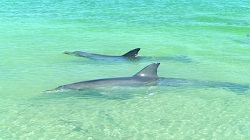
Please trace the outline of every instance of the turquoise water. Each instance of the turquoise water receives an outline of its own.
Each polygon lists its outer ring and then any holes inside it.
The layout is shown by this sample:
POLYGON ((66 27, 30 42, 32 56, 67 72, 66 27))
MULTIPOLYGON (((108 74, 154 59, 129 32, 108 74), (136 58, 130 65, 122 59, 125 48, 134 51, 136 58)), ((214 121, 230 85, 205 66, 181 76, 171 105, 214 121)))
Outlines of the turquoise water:
POLYGON ((187 56, 192 61, 186 62, 177 59, 167 60, 160 60, 161 64, 158 70, 158 75, 164 77, 170 77, 250 84, 250 36, 250 5, 249 1, 224 0, 214 1, 204 0, 200 1, 192 0, 169 1, 165 0, 157 1, 146 1, 136 0, 118 1, 106 0, 86 1, 74 0, 70 1, 54 0, 33 1, 29 0, 2 0, 0 4, 0 96, 0 139, 92 139, 96 140, 103 139, 149 139, 250 139, 250 91, 239 94, 226 89, 217 88, 179 87, 150 87, 124 88, 104 91, 102 97, 93 95, 86 97, 78 93, 61 93, 47 94, 43 91, 74 82, 102 78, 126 76, 133 75, 147 65, 158 60, 127 62, 120 63, 114 62, 93 61, 86 59, 63 54, 64 51, 73 51, 77 50, 103 54, 120 55, 134 48, 141 48, 140 55, 178 58, 180 56, 187 56))

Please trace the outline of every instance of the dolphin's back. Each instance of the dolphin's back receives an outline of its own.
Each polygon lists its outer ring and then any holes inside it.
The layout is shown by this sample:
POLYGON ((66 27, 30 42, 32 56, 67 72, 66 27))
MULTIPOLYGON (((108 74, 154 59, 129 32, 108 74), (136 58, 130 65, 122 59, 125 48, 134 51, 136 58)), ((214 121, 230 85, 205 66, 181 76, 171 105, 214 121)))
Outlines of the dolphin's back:
POLYGON ((68 52, 64 52, 65 54, 76 55, 74 56, 84 57, 92 59, 114 59, 114 58, 116 59, 131 58, 129 59, 137 57, 138 53, 140 49, 141 48, 137 48, 132 50, 131 50, 128 52, 120 56, 110 55, 97 54, 93 53, 84 52, 80 51, 68 52))
POLYGON ((115 78, 99 79, 86 81, 78 82, 70 84, 60 86, 57 88, 56 88, 57 90, 61 89, 78 90, 98 88, 108 87, 123 86, 142 86, 146 84, 147 85, 152 82, 152 84, 155 80, 156 79, 148 78, 130 77, 118 77, 120 78, 115 78))
POLYGON ((160 64, 161 63, 154 63, 152 64, 147 66, 140 71, 136 74, 130 77, 125 77, 111 78, 99 79, 86 81, 78 82, 70 84, 60 86, 53 90, 50 91, 65 90, 63 89, 70 90, 81 90, 94 88, 105 87, 124 86, 141 86, 155 84, 155 83, 158 79, 157 73, 157 69, 160 64))

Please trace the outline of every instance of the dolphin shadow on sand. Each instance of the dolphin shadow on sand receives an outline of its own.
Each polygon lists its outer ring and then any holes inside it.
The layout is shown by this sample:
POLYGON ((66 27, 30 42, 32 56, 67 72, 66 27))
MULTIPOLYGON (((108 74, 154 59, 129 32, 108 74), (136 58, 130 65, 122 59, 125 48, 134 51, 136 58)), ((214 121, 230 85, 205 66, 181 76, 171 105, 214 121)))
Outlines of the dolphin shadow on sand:
POLYGON ((191 62, 191 59, 186 56, 180 55, 171 57, 171 56, 162 57, 158 56, 139 56, 138 54, 140 50, 140 48, 136 48, 132 50, 131 50, 124 54, 119 56, 106 55, 90 53, 86 52, 79 51, 69 52, 67 51, 63 53, 66 54, 73 55, 75 56, 82 57, 94 60, 98 60, 115 61, 139 61, 143 60, 148 61, 155 61, 168 60, 172 60, 182 62, 191 62))
POLYGON ((106 91, 114 89, 119 89, 135 87, 137 88, 140 87, 162 86, 169 87, 194 87, 217 88, 221 88, 235 92, 240 94, 245 93, 245 91, 249 90, 250 86, 246 84, 241 84, 226 82, 211 81, 201 80, 186 79, 180 78, 170 78, 158 77, 157 72, 158 67, 161 63, 152 63, 144 68, 140 71, 134 75, 129 77, 125 77, 109 78, 92 80, 79 82, 63 85, 51 90, 45 91, 48 92, 53 92, 74 91, 91 91, 95 90, 96 91, 101 90, 106 91))

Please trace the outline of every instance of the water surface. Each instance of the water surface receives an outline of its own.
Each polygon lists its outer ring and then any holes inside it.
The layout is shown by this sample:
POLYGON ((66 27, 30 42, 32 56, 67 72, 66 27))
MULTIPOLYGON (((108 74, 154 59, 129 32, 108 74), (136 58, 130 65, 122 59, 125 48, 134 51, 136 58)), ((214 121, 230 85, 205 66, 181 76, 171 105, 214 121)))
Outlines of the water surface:
POLYGON ((120 55, 134 48, 141 48, 140 55, 163 57, 173 57, 186 56, 192 60, 187 63, 178 59, 162 60, 158 72, 161 77, 170 77, 250 84, 249 77, 250 61, 250 16, 249 1, 222 0, 216 1, 203 0, 157 1, 123 1, 101 0, 91 1, 66 1, 60 0, 24 1, 2 0, 0 4, 0 88, 0 138, 7 139, 147 139, 248 139, 250 135, 250 96, 249 91, 243 94, 238 94, 232 91, 218 88, 176 87, 149 87, 108 90, 102 93, 104 96, 83 96, 79 93, 65 94, 44 94, 43 91, 74 82, 108 77, 131 76, 147 65, 159 60, 128 62, 119 63, 95 61, 63 54, 64 51, 83 51, 113 55, 120 55))

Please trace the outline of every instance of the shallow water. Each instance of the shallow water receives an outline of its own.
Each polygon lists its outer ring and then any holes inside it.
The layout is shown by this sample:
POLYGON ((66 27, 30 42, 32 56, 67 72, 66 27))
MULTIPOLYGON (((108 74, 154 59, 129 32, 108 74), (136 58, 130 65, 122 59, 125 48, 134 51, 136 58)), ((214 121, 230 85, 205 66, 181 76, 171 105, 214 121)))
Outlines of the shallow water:
POLYGON ((79 81, 110 77, 131 76, 152 62, 159 62, 159 59, 130 62, 111 62, 95 61, 63 54, 64 51, 83 51, 95 53, 114 55, 121 55, 134 48, 141 48, 140 55, 172 58, 174 59, 161 59, 158 75, 162 77, 170 77, 250 84, 249 77, 250 61, 250 16, 249 1, 211 1, 203 0, 198 2, 194 0, 188 1, 182 0, 177 2, 163 1, 113 1, 109 0, 89 2, 81 1, 51 1, 45 0, 37 2, 28 0, 24 1, 3 0, 0 4, 0 88, 0 139, 7 139, 142 139, 248 139, 250 135, 250 91, 240 94, 226 89, 197 87, 149 87, 110 89, 103 91, 101 96, 95 93, 85 96, 80 92, 47 94, 42 92, 62 85, 79 81), (192 61, 182 61, 182 56, 186 57, 192 61))

